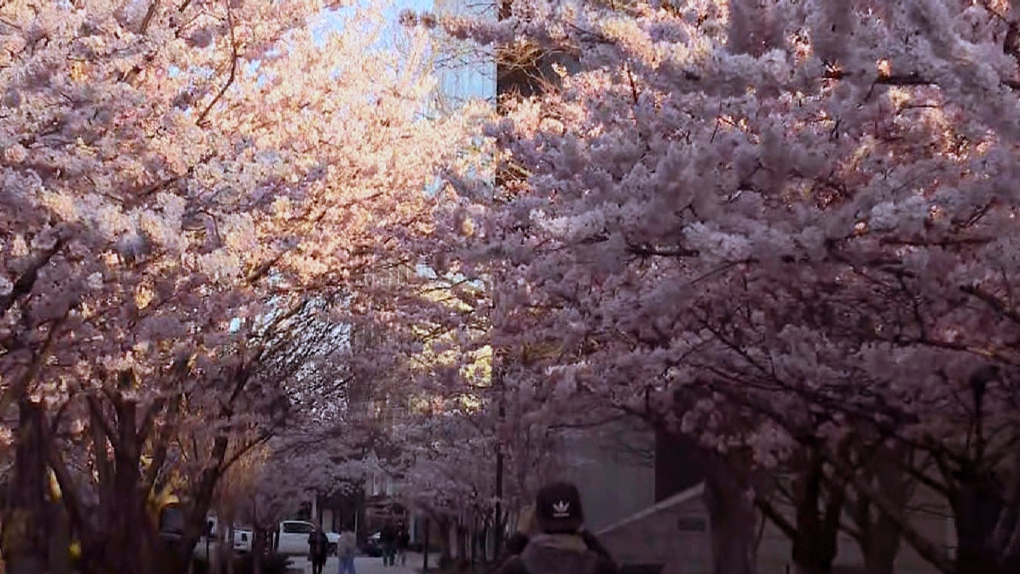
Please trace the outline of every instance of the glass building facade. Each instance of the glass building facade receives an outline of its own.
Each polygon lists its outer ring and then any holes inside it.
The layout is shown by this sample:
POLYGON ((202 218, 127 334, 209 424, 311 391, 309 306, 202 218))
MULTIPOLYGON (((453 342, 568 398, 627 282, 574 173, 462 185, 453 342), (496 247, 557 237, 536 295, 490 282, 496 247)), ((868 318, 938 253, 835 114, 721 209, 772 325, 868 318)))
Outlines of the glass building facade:
MULTIPOLYGON (((492 49, 475 46, 468 42, 445 38, 438 38, 434 55, 438 83, 435 96, 435 104, 440 111, 452 111, 467 101, 476 100, 486 100, 494 105, 496 96, 496 58, 492 49)), ((458 16, 496 19, 496 0, 435 0, 433 10, 437 16, 458 16)))

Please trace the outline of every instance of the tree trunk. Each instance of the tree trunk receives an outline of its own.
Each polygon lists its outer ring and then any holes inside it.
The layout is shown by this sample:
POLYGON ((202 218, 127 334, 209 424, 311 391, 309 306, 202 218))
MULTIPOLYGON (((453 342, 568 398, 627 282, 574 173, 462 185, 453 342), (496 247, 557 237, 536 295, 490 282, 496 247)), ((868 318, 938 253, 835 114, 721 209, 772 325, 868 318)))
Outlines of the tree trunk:
POLYGON ((845 500, 845 488, 831 484, 824 508, 820 508, 823 495, 823 483, 825 479, 823 459, 815 453, 810 453, 806 468, 795 478, 796 506, 796 535, 793 542, 792 557, 798 574, 829 574, 838 551, 838 539, 840 520, 845 500))
MULTIPOLYGON (((865 499, 862 503, 866 505, 864 519, 868 520, 866 533, 867 541, 861 548, 864 558, 867 574, 894 574, 896 560, 901 544, 901 534, 893 521, 884 513, 878 512, 872 521, 870 503, 865 499)), ((901 502, 903 510, 907 506, 910 496, 909 484, 902 471, 894 471, 890 468, 883 468, 875 475, 879 490, 889 495, 890 499, 901 502)))
POLYGON ((1000 558, 992 542, 995 527, 1000 514, 1004 509, 1003 499, 991 484, 986 484, 979 478, 960 484, 958 491, 952 501, 957 538, 956 573, 961 574, 1007 574, 1000 565, 1000 558))
POLYGON ((136 429, 138 424, 138 412, 136 403, 118 398, 113 402, 117 417, 118 443, 114 453, 115 468, 114 477, 116 497, 109 502, 113 527, 108 532, 106 556, 109 564, 116 566, 116 572, 124 574, 147 574, 156 562, 154 552, 157 537, 154 521, 150 520, 146 503, 148 493, 141 491, 142 475, 140 466, 142 445, 136 429), (130 548, 131 552, 124 552, 124 548, 130 548))
POLYGON ((4 512, 2 546, 7 574, 40 574, 48 571, 47 561, 49 546, 47 517, 49 509, 46 494, 48 480, 46 461, 46 447, 43 436, 44 414, 40 405, 28 400, 23 400, 18 403, 19 420, 11 482, 9 488, 7 507, 4 512))
POLYGON ((165 556, 159 552, 154 525, 150 521, 143 504, 137 497, 127 494, 121 498, 120 505, 114 505, 115 510, 119 507, 120 513, 108 529, 98 545, 83 545, 83 554, 89 557, 88 563, 83 569, 84 573, 105 574, 111 572, 122 574, 150 574, 154 572, 175 572, 180 570, 164 561, 165 556))
POLYGON ((233 543, 235 536, 234 523, 234 519, 231 514, 229 517, 228 527, 223 546, 224 550, 226 570, 227 574, 234 574, 234 560, 233 543))
POLYGON ((71 525, 65 509, 57 503, 52 503, 50 507, 51 525, 49 555, 49 574, 71 574, 70 548, 71 542, 71 525))
POLYGON ((479 549, 479 555, 481 562, 486 563, 490 562, 489 549, 489 532, 488 517, 484 516, 480 520, 477 535, 477 542, 479 549))
MULTIPOLYGON (((149 498, 150 492, 141 470, 142 449, 149 432, 137 430, 140 422, 137 403, 114 394, 109 402, 101 402, 97 397, 88 397, 92 446, 97 471, 99 501, 91 516, 85 518, 80 497, 59 456, 51 454, 51 464, 61 484, 65 506, 76 521, 73 525, 79 534, 83 560, 80 570, 86 573, 150 574, 154 572, 180 572, 179 565, 167 560, 168 555, 159 537, 157 521, 150 513, 149 498)), ((121 386, 131 384, 130 373, 120 373, 118 382, 121 386)))
POLYGON ((443 568, 450 564, 452 560, 452 552, 450 536, 451 532, 451 520, 447 517, 443 517, 436 521, 437 525, 437 531, 440 544, 440 549, 439 566, 443 568))
POLYGON ((864 556, 866 574, 895 574, 895 564, 901 541, 899 530, 886 515, 880 513, 872 526, 871 537, 864 556))
POLYGON ((757 516, 749 472, 738 472, 730 462, 717 455, 710 455, 711 460, 706 467, 706 477, 704 489, 704 500, 709 516, 711 546, 714 565, 713 574, 755 574, 755 549, 757 516))
POLYGON ((205 525, 217 484, 223 473, 223 464, 229 444, 229 438, 221 435, 214 440, 213 447, 210 458, 200 476, 197 486, 193 492, 188 505, 187 520, 180 550, 182 554, 181 559, 188 560, 192 554, 196 545, 205 530, 205 525))
POLYGON ((456 526, 457 546, 457 558, 462 561, 468 559, 467 543, 468 545, 468 529, 464 526, 463 521, 459 521, 456 526))
MULTIPOLYGON (((876 507, 868 497, 853 489, 853 495, 846 505, 846 514, 856 530, 855 538, 864 561, 866 574, 894 574, 896 558, 902 543, 902 535, 894 520, 876 507)), ((893 509, 904 515, 912 495, 913 481, 903 469, 909 464, 914 452, 902 446, 882 446, 869 453, 867 459, 862 459, 858 455, 855 466, 861 469, 859 473, 862 482, 874 487, 876 491, 889 500, 893 509)))
POLYGON ((251 552, 253 563, 252 570, 253 574, 262 574, 262 564, 263 558, 266 554, 267 543, 269 533, 267 529, 259 527, 256 523, 253 529, 253 538, 251 552))
POLYGON ((473 516, 473 526, 471 532, 471 560, 472 564, 476 564, 478 560, 479 532, 479 520, 476 512, 473 516))

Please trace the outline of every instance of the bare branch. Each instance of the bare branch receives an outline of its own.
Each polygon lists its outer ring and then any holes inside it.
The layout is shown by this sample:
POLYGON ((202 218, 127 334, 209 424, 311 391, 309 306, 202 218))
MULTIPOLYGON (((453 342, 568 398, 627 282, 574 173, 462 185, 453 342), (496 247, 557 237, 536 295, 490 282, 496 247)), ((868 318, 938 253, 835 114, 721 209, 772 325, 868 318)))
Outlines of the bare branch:
POLYGON ((227 17, 229 29, 229 35, 231 46, 231 58, 228 79, 206 107, 201 113, 196 120, 196 124, 201 127, 206 127, 208 124, 208 116, 212 110, 236 79, 236 73, 238 64, 239 56, 232 11, 228 2, 227 13, 227 17))

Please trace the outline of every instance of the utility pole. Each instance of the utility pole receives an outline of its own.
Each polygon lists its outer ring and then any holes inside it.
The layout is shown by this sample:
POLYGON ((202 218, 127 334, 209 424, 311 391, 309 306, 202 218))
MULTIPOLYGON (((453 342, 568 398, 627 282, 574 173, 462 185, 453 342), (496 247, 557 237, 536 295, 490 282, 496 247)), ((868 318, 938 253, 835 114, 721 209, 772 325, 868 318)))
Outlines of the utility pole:
MULTIPOLYGON (((496 475, 495 494, 496 498, 495 509, 495 526, 494 555, 497 560, 501 554, 501 551, 504 533, 502 511, 504 462, 504 458, 501 446, 497 441, 496 452, 496 475)), ((501 419, 504 414, 504 410, 501 403, 500 408, 500 415, 501 419)))
POLYGON ((426 515, 426 518, 424 528, 423 557, 423 572, 428 572, 429 568, 429 559, 430 537, 430 530, 431 516, 426 515))

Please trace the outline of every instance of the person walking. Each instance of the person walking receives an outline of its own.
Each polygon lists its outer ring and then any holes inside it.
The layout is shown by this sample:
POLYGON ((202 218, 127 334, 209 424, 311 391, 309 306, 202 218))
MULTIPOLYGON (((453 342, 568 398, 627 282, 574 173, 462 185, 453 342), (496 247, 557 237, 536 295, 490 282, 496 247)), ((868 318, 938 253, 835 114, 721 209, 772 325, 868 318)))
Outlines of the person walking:
MULTIPOLYGON (((505 542, 505 554, 497 561, 501 563, 513 556, 521 554, 534 534, 538 533, 534 512, 533 504, 525 507, 520 511, 517 522, 517 529, 511 537, 505 542)), ((595 535, 583 527, 578 532, 588 548, 594 552, 612 561, 611 556, 595 535)))
POLYGON ((580 494, 576 486, 568 482, 554 482, 543 487, 537 494, 534 509, 534 535, 526 531, 531 528, 519 526, 519 534, 524 535, 516 541, 523 546, 519 553, 512 555, 497 569, 496 574, 618 574, 618 567, 596 538, 583 529, 584 517, 580 494))
POLYGON ((397 537, 396 529, 392 522, 388 521, 380 532, 380 543, 382 547, 383 555, 383 566, 395 566, 396 543, 397 537))
POLYGON ((340 534, 337 547, 337 552, 339 560, 338 574, 356 574, 355 567, 355 558, 357 546, 357 541, 354 532, 350 528, 344 527, 340 534))
POLYGON ((309 560, 312 565, 312 574, 321 574, 326 561, 329 543, 327 536, 318 526, 309 535, 308 541, 309 547, 309 560))
POLYGON ((400 564, 402 566, 406 566, 407 558, 407 552, 410 541, 409 531, 403 522, 400 522, 397 529, 396 538, 396 547, 400 564))

